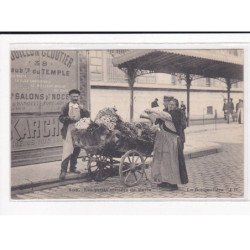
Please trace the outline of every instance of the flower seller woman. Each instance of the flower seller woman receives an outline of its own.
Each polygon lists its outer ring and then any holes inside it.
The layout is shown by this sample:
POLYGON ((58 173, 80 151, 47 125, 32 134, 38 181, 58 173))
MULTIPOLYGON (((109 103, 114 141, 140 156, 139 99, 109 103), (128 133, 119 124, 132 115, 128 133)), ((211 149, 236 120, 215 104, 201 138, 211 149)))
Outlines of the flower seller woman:
POLYGON ((154 148, 154 152, 152 164, 151 169, 152 173, 152 177, 154 181, 158 182, 158 186, 167 190, 178 190, 178 184, 184 184, 188 183, 188 179, 184 156, 183 154, 182 143, 179 136, 176 131, 171 115, 168 113, 155 108, 145 110, 145 112, 148 116, 150 120, 159 125, 159 129, 156 133, 154 148))

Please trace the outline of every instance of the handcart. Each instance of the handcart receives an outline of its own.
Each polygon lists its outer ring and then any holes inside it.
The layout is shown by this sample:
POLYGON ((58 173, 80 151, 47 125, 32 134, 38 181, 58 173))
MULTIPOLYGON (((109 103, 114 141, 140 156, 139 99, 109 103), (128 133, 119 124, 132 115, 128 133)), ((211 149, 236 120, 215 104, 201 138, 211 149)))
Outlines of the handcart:
POLYGON ((145 170, 148 166, 146 162, 147 158, 152 156, 153 147, 153 143, 149 143, 149 142, 139 138, 136 138, 134 141, 127 143, 122 139, 120 139, 120 143, 113 144, 109 145, 97 146, 87 146, 81 147, 87 152, 87 156, 83 157, 83 161, 87 163, 87 168, 90 178, 98 182, 103 181, 112 176, 119 175, 121 183, 126 186, 131 187, 137 185, 143 177, 147 177, 145 170))

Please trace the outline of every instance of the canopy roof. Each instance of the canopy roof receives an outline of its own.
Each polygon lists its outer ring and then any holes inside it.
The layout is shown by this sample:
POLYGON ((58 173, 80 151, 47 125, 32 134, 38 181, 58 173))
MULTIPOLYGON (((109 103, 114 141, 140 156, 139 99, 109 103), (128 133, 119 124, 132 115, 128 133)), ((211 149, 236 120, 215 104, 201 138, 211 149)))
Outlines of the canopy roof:
POLYGON ((237 56, 218 50, 213 49, 203 50, 164 50, 153 50, 132 50, 120 56, 113 58, 113 65, 121 68, 132 68, 142 70, 148 70, 155 73, 166 73, 170 74, 175 73, 186 73, 198 75, 211 78, 225 78, 243 81, 243 68, 244 61, 243 56, 237 56))

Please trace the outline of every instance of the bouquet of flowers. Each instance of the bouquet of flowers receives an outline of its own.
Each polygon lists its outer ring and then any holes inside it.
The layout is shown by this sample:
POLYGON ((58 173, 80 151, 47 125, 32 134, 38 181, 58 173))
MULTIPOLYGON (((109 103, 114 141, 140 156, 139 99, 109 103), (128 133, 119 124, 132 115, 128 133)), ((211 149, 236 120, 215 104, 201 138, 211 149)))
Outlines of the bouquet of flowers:
POLYGON ((138 131, 138 130, 134 123, 124 122, 120 122, 118 123, 117 123, 115 128, 121 132, 123 136, 127 138, 127 139, 131 138, 129 139, 135 139, 137 137, 138 131))
POLYGON ((79 130, 84 129, 82 130, 86 130, 89 126, 91 122, 90 118, 82 118, 76 123, 75 124, 75 128, 79 130))
POLYGON ((99 111, 97 115, 96 116, 95 120, 97 120, 101 118, 102 116, 106 116, 111 117, 116 119, 116 121, 120 121, 122 120, 120 116, 116 113, 116 109, 114 108, 106 107, 108 108, 105 108, 99 111))
POLYGON ((114 130, 116 125, 116 121, 117 121, 115 117, 112 117, 108 115, 105 115, 101 117, 100 118, 95 120, 95 123, 100 125, 101 124, 106 125, 104 126, 108 127, 108 129, 112 131, 114 130))
POLYGON ((95 120, 95 124, 96 123, 100 125, 101 124, 105 125, 109 130, 113 131, 115 130, 118 123, 122 122, 122 121, 121 117, 117 114, 115 108, 105 108, 101 110, 100 110, 96 116, 95 120))

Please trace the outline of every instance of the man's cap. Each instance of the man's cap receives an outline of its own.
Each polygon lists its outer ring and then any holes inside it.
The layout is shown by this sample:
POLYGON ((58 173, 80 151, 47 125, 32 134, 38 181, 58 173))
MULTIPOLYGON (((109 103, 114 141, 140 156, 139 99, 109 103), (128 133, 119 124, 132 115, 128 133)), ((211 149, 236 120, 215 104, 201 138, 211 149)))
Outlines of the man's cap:
POLYGON ((79 94, 80 96, 80 91, 77 89, 73 89, 69 91, 69 95, 74 94, 79 94))

